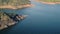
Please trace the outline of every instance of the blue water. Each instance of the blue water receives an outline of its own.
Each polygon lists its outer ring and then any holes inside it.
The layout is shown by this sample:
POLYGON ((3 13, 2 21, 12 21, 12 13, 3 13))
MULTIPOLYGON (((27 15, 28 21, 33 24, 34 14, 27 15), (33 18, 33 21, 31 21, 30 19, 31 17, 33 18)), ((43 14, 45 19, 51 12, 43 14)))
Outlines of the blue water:
POLYGON ((37 2, 33 0, 31 0, 31 3, 35 5, 32 7, 21 9, 16 10, 12 10, 8 9, 9 10, 5 9, 4 11, 9 12, 14 12, 14 11, 19 14, 28 15, 27 18, 17 24, 16 25, 9 28, 5 30, 1 31, 0 32, 2 34, 60 34, 60 5, 58 4, 52 5, 44 4, 37 2))

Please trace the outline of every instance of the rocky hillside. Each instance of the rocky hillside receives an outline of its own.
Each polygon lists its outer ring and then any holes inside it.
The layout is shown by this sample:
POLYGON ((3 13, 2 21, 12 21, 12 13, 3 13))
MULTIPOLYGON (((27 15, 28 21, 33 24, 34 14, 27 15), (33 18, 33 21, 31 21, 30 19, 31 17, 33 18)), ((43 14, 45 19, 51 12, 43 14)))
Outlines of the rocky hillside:
POLYGON ((0 12, 0 30, 1 30, 8 27, 9 26, 11 26, 17 23, 25 18, 25 17, 21 15, 21 16, 17 14, 13 14, 4 12, 0 12))
POLYGON ((19 5, 30 4, 30 1, 28 0, 0 0, 0 5, 11 5, 18 6, 19 5))
POLYGON ((31 6, 31 2, 28 0, 0 0, 0 8, 4 8, 15 9, 21 8, 30 7, 31 6))

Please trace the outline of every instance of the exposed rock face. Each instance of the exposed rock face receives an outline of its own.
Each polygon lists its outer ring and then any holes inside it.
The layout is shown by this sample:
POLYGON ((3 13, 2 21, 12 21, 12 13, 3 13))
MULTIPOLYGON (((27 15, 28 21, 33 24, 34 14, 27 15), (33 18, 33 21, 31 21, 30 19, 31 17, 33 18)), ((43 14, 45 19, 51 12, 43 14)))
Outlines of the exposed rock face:
POLYGON ((7 15, 8 14, 4 12, 0 12, 0 30, 8 27, 9 26, 10 26, 15 24, 19 21, 23 19, 21 17, 23 17, 24 20, 24 16, 22 16, 20 17, 20 16, 16 14, 14 15, 11 14, 10 16, 9 14, 7 15), (13 17, 12 18, 12 16, 13 16, 13 17))

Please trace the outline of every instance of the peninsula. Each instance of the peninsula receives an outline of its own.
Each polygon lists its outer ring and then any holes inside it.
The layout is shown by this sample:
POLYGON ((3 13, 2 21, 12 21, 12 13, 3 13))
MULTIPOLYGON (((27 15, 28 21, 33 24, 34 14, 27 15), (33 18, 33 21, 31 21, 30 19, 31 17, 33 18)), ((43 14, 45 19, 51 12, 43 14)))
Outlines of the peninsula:
POLYGON ((27 7, 31 7, 32 5, 30 1, 28 0, 0 0, 0 8, 4 8, 15 9, 23 8, 27 7))
POLYGON ((60 4, 60 0, 36 0, 39 2, 46 4, 60 4))
POLYGON ((0 12, 0 30, 7 28, 10 26, 14 25, 25 18, 27 16, 25 15, 20 15, 12 13, 0 12))

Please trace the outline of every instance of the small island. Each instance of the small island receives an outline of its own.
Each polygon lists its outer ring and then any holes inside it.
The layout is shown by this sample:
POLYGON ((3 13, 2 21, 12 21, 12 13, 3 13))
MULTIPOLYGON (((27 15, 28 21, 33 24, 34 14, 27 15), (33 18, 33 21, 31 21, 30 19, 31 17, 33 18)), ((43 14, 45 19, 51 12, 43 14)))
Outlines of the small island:
POLYGON ((60 0, 36 0, 39 2, 46 4, 60 4, 60 0))
POLYGON ((17 9, 21 8, 30 7, 32 6, 31 2, 28 0, 0 0, 0 8, 5 8, 9 9, 7 8, 12 9, 17 9))
POLYGON ((12 13, 0 12, 0 30, 7 28, 10 26, 14 25, 25 18, 27 16, 25 15, 20 15, 12 13))

